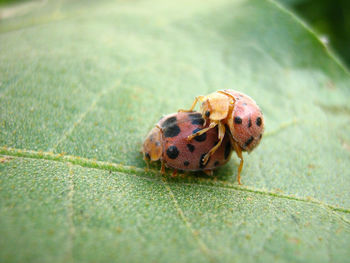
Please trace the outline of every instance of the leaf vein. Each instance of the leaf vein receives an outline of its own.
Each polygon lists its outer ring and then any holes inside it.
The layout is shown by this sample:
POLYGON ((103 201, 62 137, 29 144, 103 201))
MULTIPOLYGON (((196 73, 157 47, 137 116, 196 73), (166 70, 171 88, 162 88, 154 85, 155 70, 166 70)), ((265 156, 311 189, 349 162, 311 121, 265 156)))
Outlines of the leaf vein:
MULTIPOLYGON (((151 169, 147 171, 143 168, 102 161, 98 161, 77 156, 57 154, 50 152, 37 151, 4 147, 0 147, 0 154, 13 157, 17 157, 48 160, 66 163, 70 163, 74 165, 78 165, 82 167, 91 168, 108 171, 113 171, 136 175, 143 178, 148 179, 147 175, 160 175, 159 171, 151 169)), ((340 212, 350 214, 350 209, 347 208, 329 204, 311 197, 303 197, 279 193, 271 191, 244 186, 240 186, 227 183, 210 180, 203 181, 202 179, 201 182, 191 183, 181 182, 185 185, 192 185, 210 187, 228 189, 253 193, 278 198, 282 198, 302 202, 313 204, 329 209, 334 212, 340 212)), ((350 224, 350 221, 342 217, 343 222, 350 224)))
POLYGON ((212 254, 209 249, 200 237, 198 233, 196 232, 192 226, 191 222, 189 220, 185 215, 183 211, 179 205, 174 194, 165 178, 164 177, 162 181, 172 200, 178 213, 178 214, 184 222, 186 226, 190 231, 197 242, 201 251, 207 256, 210 262, 215 262, 217 261, 213 258, 212 254))
POLYGON ((74 221, 74 195, 75 191, 74 184, 74 176, 73 167, 71 163, 68 163, 69 170, 67 180, 68 178, 68 192, 67 197, 69 202, 67 206, 68 212, 68 218, 69 232, 68 247, 67 255, 66 256, 69 262, 73 262, 73 251, 75 235, 76 231, 74 221))
POLYGON ((53 151, 57 149, 57 148, 62 142, 66 140, 66 139, 74 130, 84 119, 88 113, 92 111, 96 106, 102 96, 107 93, 111 90, 117 86, 119 86, 122 81, 120 79, 117 83, 107 88, 101 90, 95 97, 90 105, 85 111, 81 113, 77 119, 70 128, 69 127, 50 150, 49 148, 49 151, 53 151))

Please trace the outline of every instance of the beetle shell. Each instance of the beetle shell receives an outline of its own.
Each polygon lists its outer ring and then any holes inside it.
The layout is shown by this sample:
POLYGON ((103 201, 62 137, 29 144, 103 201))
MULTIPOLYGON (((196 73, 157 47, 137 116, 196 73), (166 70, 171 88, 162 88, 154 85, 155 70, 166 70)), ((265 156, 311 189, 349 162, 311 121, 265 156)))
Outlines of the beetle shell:
POLYGON ((163 117, 148 135, 143 145, 143 153, 146 160, 154 161, 161 160, 169 167, 176 169, 189 171, 212 170, 228 162, 232 152, 232 147, 229 138, 229 134, 225 135, 222 145, 218 149, 210 158, 208 162, 204 165, 202 160, 204 156, 218 141, 218 133, 217 128, 211 129, 190 141, 186 140, 188 136, 208 126, 203 126, 204 120, 199 112, 179 112, 163 117), (160 147, 162 149, 161 154, 158 154, 160 147))
POLYGON ((232 90, 225 90, 225 92, 232 94, 236 100, 234 106, 232 113, 227 120, 227 124, 234 139, 244 151, 252 151, 259 144, 263 134, 264 130, 264 120, 263 115, 260 109, 254 100, 248 96, 240 92, 232 90))
POLYGON ((230 107, 230 101, 233 99, 229 99, 227 95, 216 92, 205 96, 205 100, 202 103, 200 109, 200 113, 201 111, 203 117, 210 117, 210 120, 215 121, 219 121, 227 118, 227 115, 229 111, 230 107))

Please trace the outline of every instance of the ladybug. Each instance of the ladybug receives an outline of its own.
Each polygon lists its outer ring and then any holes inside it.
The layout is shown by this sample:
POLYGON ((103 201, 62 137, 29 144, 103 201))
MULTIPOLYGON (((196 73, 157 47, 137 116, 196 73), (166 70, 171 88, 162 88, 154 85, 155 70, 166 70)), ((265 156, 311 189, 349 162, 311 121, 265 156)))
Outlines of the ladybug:
POLYGON ((218 126, 218 142, 208 153, 203 160, 205 163, 215 151, 220 147, 226 131, 228 127, 230 134, 231 142, 233 147, 241 161, 238 170, 237 180, 240 185, 240 174, 243 167, 243 159, 242 152, 246 150, 249 154, 258 145, 262 137, 264 130, 264 120, 262 112, 254 100, 248 96, 240 92, 228 89, 228 90, 217 91, 206 96, 197 96, 189 110, 178 110, 181 112, 191 112, 194 108, 198 101, 202 102, 200 109, 203 118, 207 121, 209 121, 209 126, 188 137, 188 142, 200 135, 217 126, 218 126))
POLYGON ((142 152, 145 163, 161 160, 161 172, 165 173, 165 166, 175 169, 172 176, 176 176, 177 170, 192 171, 204 171, 207 175, 212 175, 214 169, 225 164, 229 161, 232 151, 232 146, 229 134, 224 137, 220 147, 210 157, 205 163, 203 160, 204 156, 209 152, 212 147, 218 143, 218 129, 211 129, 194 138, 191 142, 187 141, 188 136, 206 128, 205 121, 200 113, 196 112, 178 112, 163 117, 149 133, 143 144, 142 152))

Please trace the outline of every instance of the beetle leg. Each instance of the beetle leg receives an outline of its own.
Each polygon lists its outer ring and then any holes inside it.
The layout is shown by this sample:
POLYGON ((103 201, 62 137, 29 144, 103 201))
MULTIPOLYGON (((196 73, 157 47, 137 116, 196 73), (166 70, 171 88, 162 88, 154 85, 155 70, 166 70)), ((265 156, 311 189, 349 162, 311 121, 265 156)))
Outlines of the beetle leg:
POLYGON ((161 160, 161 174, 164 175, 165 173, 165 167, 164 162, 165 161, 161 160))
POLYGON ((224 138, 225 134, 225 125, 220 122, 218 124, 219 135, 218 133, 219 142, 204 156, 203 160, 203 164, 206 164, 211 156, 213 155, 220 146, 224 138))
POLYGON ((240 164, 238 170, 237 180, 239 185, 241 185, 241 177, 240 175, 243 167, 244 159, 243 161, 242 148, 235 142, 234 141, 233 146, 235 151, 237 155, 240 159, 240 164))
POLYGON ((145 169, 147 173, 149 170, 149 161, 145 159, 144 159, 146 163, 146 169, 145 169))
POLYGON ((224 90, 219 90, 221 91, 217 91, 217 92, 225 95, 230 97, 233 101, 231 104, 234 104, 236 101, 235 97, 231 94, 227 92, 224 90))
POLYGON ((177 173, 177 169, 174 169, 172 174, 171 177, 176 177, 177 173))
POLYGON ((204 173, 209 176, 213 176, 213 170, 204 170, 204 173))
POLYGON ((178 112, 192 112, 196 105, 198 101, 202 101, 204 98, 204 96, 197 96, 194 101, 190 109, 189 110, 179 109, 178 112))
POLYGON ((218 123, 216 122, 211 122, 209 126, 210 127, 208 127, 197 132, 193 134, 188 136, 187 139, 189 141, 193 139, 193 138, 201 135, 211 129, 218 125, 218 123))

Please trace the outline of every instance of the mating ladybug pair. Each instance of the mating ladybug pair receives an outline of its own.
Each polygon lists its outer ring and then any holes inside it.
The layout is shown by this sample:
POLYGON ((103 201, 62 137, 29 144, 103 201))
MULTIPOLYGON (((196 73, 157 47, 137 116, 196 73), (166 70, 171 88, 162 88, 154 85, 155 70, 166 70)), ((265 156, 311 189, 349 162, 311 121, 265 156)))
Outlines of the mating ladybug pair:
POLYGON ((165 171, 164 165, 173 168, 175 176, 177 170, 196 171, 203 171, 210 175, 214 169, 226 163, 231 155, 233 149, 240 159, 237 178, 239 184, 241 184, 240 175, 243 165, 242 151, 251 152, 259 143, 262 137, 264 130, 264 119, 261 111, 253 99, 242 93, 232 90, 223 90, 204 96, 197 96, 189 110, 181 110, 177 113, 171 114, 163 117, 148 135, 143 145, 143 154, 145 162, 161 160, 162 165, 161 172, 165 171), (199 112, 192 112, 198 101, 202 102, 199 112))

